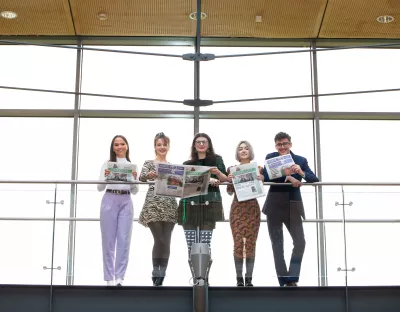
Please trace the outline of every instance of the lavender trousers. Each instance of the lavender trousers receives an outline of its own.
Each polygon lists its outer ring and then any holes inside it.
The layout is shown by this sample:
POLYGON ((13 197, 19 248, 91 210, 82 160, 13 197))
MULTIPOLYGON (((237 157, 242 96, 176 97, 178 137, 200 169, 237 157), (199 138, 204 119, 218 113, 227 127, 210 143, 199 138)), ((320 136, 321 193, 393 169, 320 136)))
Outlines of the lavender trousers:
POLYGON ((100 214, 100 223, 102 242, 103 259, 104 281, 111 281, 117 279, 124 279, 128 263, 133 221, 133 206, 130 194, 122 195, 109 193, 105 193, 102 199, 100 214))

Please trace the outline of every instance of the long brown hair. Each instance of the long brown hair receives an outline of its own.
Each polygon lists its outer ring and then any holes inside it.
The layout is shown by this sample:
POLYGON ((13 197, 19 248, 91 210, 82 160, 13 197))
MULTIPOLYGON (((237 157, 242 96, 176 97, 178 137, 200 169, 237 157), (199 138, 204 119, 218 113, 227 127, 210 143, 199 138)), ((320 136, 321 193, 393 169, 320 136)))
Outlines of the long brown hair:
POLYGON ((216 164, 216 157, 217 155, 215 154, 211 138, 205 133, 197 133, 194 137, 192 142, 190 159, 190 163, 194 163, 198 161, 199 160, 197 151, 195 146, 197 138, 202 137, 206 138, 208 141, 208 148, 206 152, 206 163, 215 164, 216 164))
POLYGON ((126 143, 127 147, 126 155, 126 159, 130 162, 129 153, 129 145, 127 139, 122 135, 116 135, 112 140, 110 148, 110 156, 109 160, 112 162, 116 162, 116 154, 113 149, 115 139, 120 138, 126 143))

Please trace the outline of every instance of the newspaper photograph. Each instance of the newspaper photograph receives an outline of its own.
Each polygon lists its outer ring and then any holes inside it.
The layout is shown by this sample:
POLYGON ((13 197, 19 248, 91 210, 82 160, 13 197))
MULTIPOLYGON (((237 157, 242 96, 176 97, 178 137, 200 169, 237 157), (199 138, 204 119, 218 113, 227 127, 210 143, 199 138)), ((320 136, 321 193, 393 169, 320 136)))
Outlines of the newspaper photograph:
POLYGON ((170 196, 184 198, 207 194, 210 176, 210 167, 185 165, 177 165, 162 163, 156 163, 157 178, 155 181, 155 195, 164 196, 170 196))
POLYGON ((110 172, 106 178, 106 181, 115 181, 130 182, 134 181, 133 175, 132 172, 136 172, 138 167, 134 164, 129 163, 113 162, 108 162, 107 164, 107 168, 110 172))
POLYGON ((240 165, 230 168, 230 173, 234 175, 232 182, 239 202, 261 197, 266 195, 264 187, 261 181, 256 178, 259 174, 259 169, 257 163, 250 163, 248 164, 240 165))
POLYGON ((210 167, 200 166, 189 166, 185 165, 185 184, 182 198, 185 198, 200 195, 204 195, 208 193, 209 180, 211 176, 210 167))
POLYGON ((266 159, 265 162, 265 167, 267 171, 268 175, 270 179, 271 180, 279 178, 286 176, 285 171, 285 169, 290 167, 295 164, 290 153, 286 155, 278 156, 270 159, 266 159))
POLYGON ((165 163, 155 163, 157 178, 155 181, 155 195, 181 197, 183 192, 184 178, 184 173, 185 169, 183 165, 173 165, 165 163))

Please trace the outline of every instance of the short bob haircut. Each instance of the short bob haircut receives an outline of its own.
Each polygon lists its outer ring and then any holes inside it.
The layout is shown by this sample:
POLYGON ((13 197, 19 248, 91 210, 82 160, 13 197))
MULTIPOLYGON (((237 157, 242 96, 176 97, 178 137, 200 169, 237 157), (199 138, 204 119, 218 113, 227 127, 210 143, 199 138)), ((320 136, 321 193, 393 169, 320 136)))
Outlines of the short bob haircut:
POLYGON ((239 151, 239 149, 240 145, 244 143, 248 148, 249 150, 249 157, 251 162, 254 158, 255 157, 253 148, 251 144, 247 141, 245 140, 243 140, 239 142, 236 148, 236 160, 240 162, 239 151))

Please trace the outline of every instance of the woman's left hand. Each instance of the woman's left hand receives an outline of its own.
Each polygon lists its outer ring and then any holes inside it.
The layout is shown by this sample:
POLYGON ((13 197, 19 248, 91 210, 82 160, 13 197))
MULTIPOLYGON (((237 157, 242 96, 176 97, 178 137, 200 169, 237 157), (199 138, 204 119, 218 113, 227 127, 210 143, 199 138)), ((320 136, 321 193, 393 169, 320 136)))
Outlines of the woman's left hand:
POLYGON ((137 180, 137 172, 133 171, 132 170, 132 174, 135 180, 137 180))
POLYGON ((210 184, 215 187, 217 187, 219 185, 220 181, 218 179, 210 178, 210 184))

